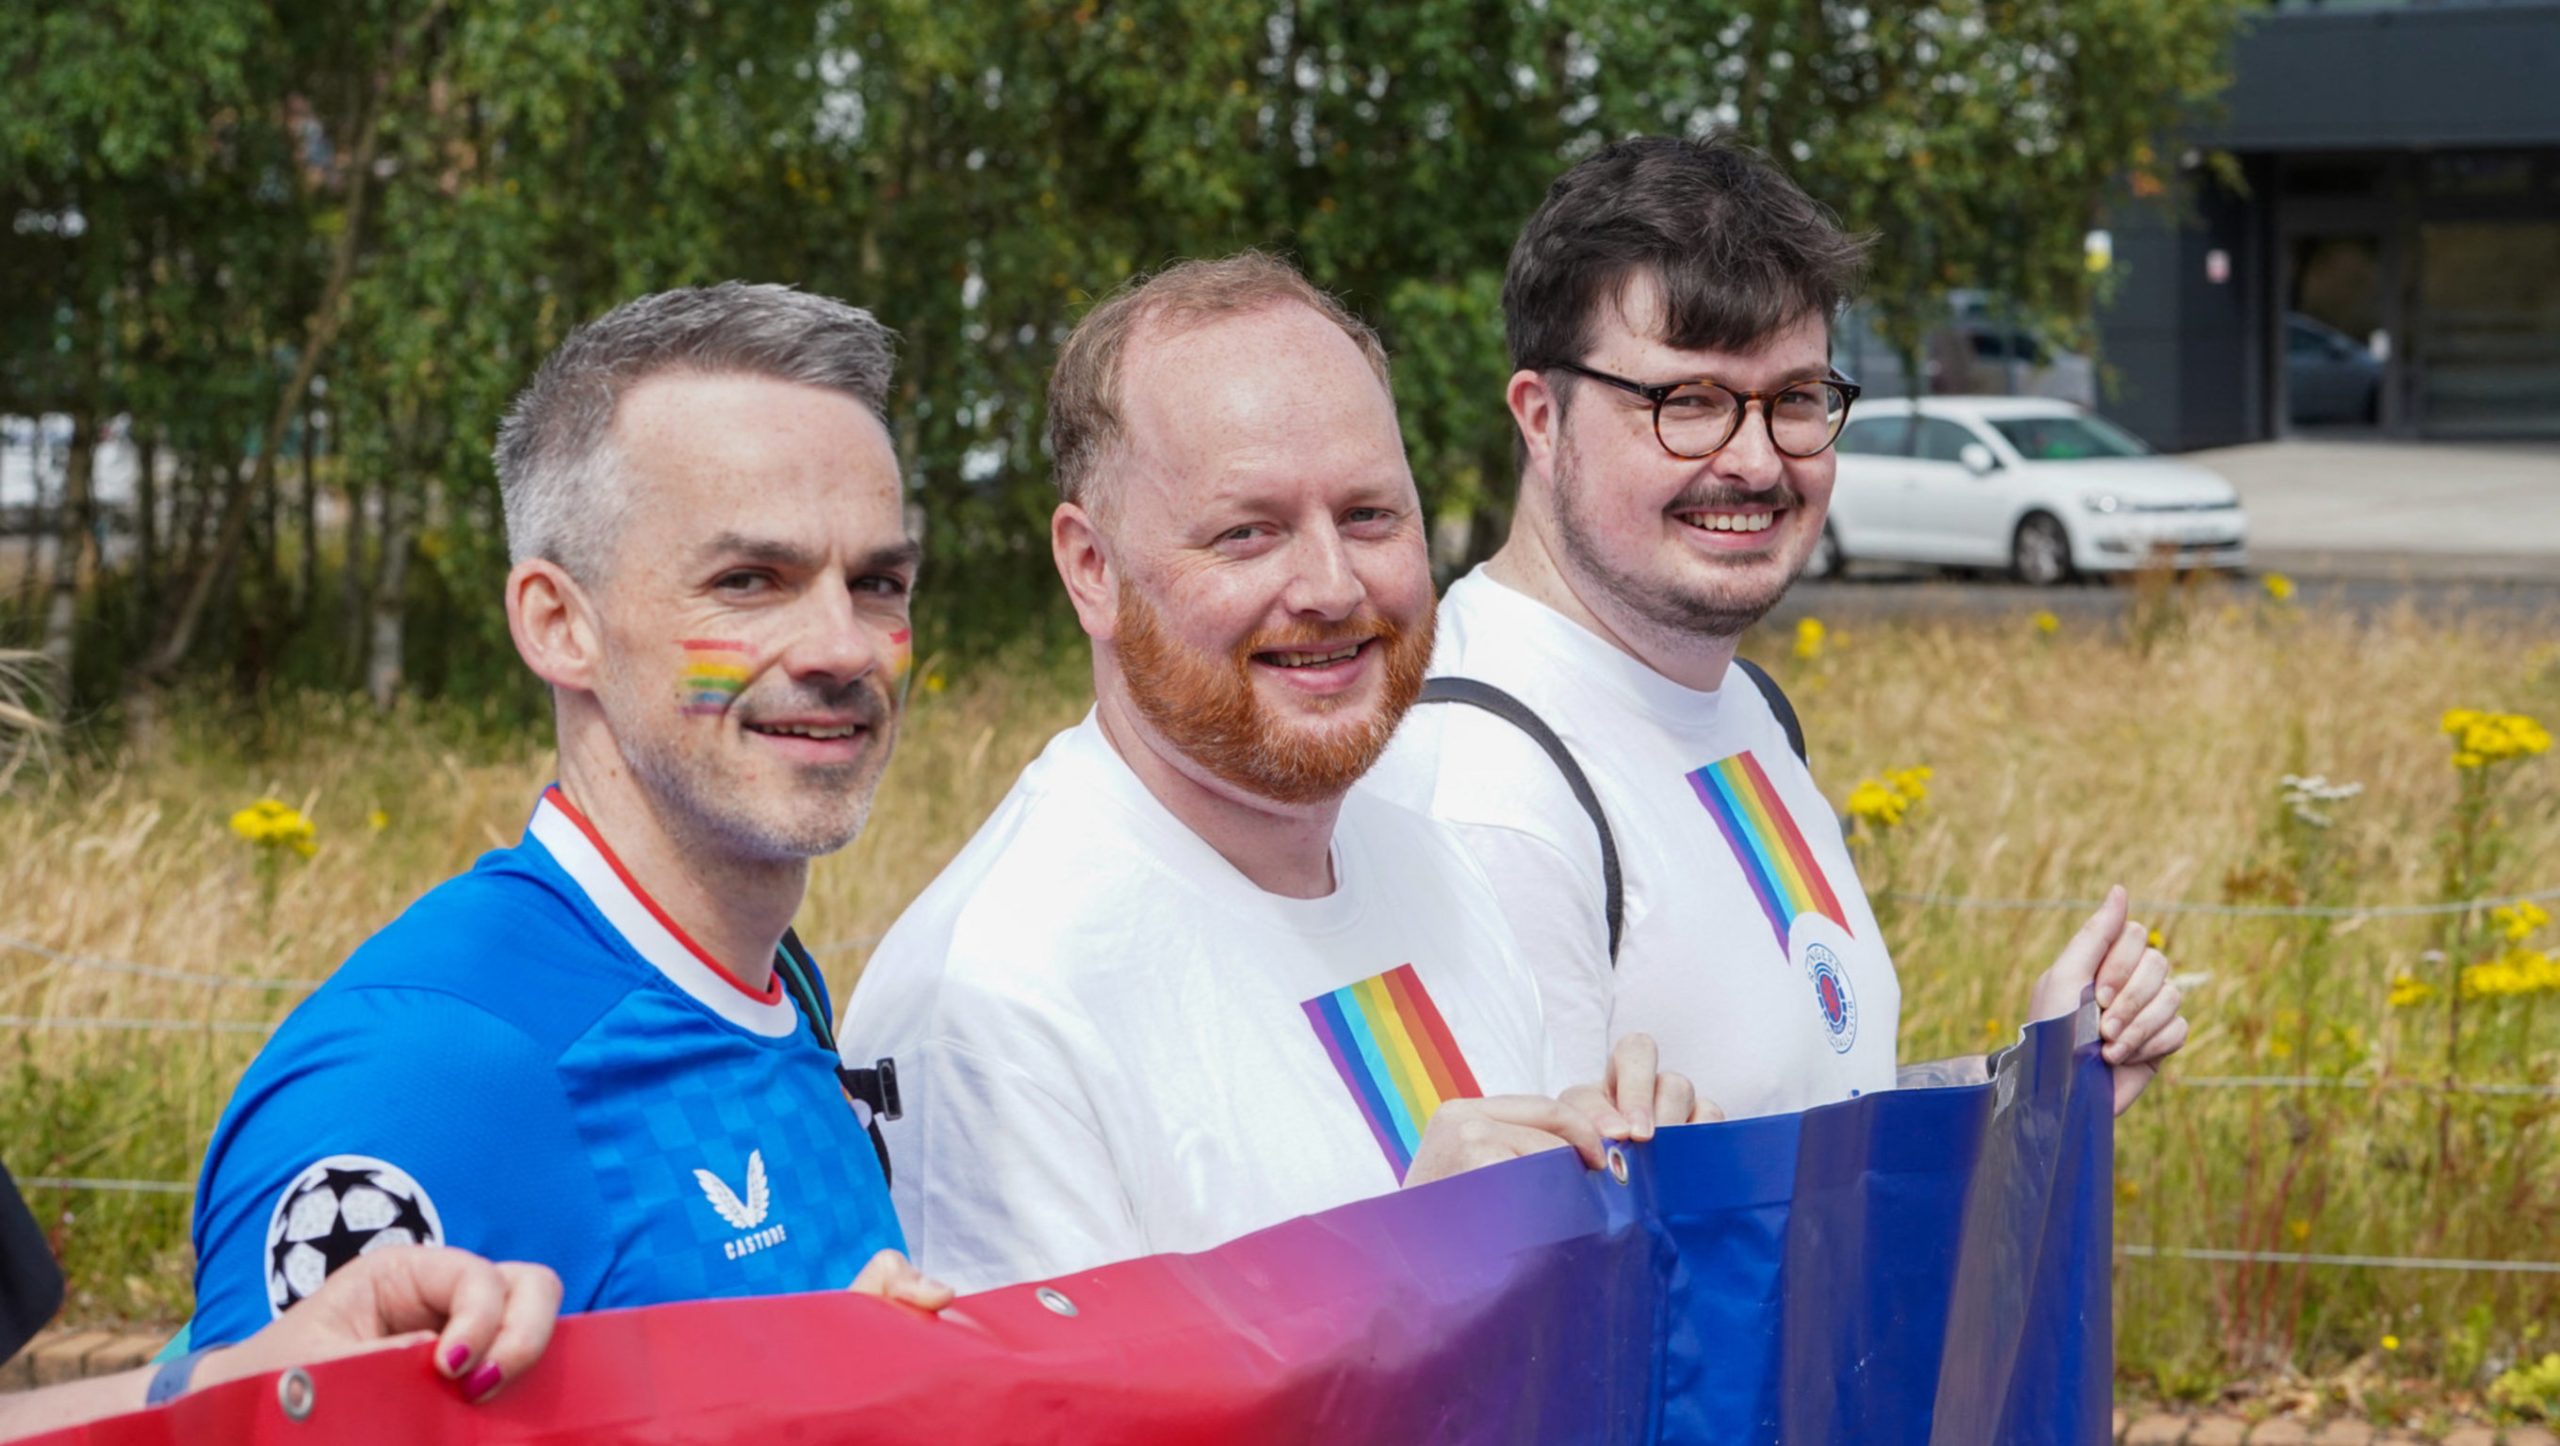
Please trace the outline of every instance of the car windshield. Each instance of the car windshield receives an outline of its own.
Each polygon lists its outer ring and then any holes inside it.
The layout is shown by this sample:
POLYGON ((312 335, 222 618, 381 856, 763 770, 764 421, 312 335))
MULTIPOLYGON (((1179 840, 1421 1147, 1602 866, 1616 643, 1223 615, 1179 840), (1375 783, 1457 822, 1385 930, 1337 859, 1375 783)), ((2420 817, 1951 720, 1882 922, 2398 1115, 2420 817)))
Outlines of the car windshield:
POLYGON ((2033 416, 1989 419, 1989 423, 2027 461, 2038 462, 2141 457, 2152 453, 2142 441, 2098 418, 2079 416, 2033 416))

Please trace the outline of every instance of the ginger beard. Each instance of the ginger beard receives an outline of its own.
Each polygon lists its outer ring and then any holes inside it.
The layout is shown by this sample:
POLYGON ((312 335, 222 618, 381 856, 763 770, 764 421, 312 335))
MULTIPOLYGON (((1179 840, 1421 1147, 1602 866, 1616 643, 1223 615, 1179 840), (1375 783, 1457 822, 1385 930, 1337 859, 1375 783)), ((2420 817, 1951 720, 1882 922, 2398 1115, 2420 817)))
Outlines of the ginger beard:
POLYGON ((1422 687, 1432 649, 1433 615, 1426 611, 1418 628, 1403 630, 1365 605, 1346 625, 1332 629, 1296 628, 1259 631, 1223 657, 1190 647, 1166 635, 1159 611, 1123 579, 1119 589, 1118 663, 1133 704, 1152 727, 1184 755, 1229 784, 1278 803, 1303 806, 1337 799, 1375 764, 1422 687), (1259 652, 1316 648, 1348 633, 1369 633, 1382 664, 1381 691, 1365 717, 1323 717, 1358 705, 1359 694, 1310 699, 1318 718, 1279 718, 1255 693, 1252 657, 1259 652))

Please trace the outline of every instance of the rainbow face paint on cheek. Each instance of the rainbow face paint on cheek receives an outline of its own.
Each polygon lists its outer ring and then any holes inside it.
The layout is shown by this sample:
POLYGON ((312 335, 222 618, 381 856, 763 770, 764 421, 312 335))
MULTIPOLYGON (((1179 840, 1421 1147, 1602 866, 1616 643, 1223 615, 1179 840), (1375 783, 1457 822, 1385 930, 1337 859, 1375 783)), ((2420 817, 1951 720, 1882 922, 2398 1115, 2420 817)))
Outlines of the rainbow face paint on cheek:
POLYGON ((887 635, 890 651, 884 665, 892 682, 902 681, 912 665, 912 628, 900 628, 887 635))
POLYGON ((749 674, 746 662, 749 651, 747 644, 723 640, 689 639, 678 643, 686 656, 679 680, 679 706, 686 715, 706 716, 724 714, 744 687, 749 674))

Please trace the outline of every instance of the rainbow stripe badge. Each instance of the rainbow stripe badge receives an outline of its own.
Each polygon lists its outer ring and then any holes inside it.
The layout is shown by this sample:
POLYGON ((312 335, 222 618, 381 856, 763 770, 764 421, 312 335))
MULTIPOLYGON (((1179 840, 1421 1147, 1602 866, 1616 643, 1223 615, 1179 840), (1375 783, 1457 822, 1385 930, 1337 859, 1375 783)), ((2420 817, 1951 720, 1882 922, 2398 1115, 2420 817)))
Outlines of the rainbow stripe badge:
POLYGON ((1400 1182, 1405 1177, 1428 1122, 1441 1104, 1453 1099, 1480 1097, 1481 1091, 1449 1029, 1410 963, 1303 1002, 1302 1006, 1344 1083, 1348 1087, 1400 1182))
POLYGON ((1687 774, 1688 781, 1722 832, 1774 933, 1782 955, 1789 949, 1790 930, 1796 918, 1809 912, 1831 920, 1845 932, 1851 932, 1838 898, 1775 787, 1752 753, 1747 750, 1687 774))
POLYGON ((678 684, 681 710, 690 715, 715 715, 725 712, 743 688, 749 675, 745 660, 749 648, 743 643, 720 640, 690 639, 679 642, 686 656, 678 684))

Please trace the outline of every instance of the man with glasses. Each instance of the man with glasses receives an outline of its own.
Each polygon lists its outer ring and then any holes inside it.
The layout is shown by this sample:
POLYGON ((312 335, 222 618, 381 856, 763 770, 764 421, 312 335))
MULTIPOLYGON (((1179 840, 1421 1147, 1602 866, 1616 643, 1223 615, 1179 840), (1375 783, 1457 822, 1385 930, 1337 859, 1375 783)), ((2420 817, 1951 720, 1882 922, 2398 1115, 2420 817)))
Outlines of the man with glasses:
MULTIPOLYGON (((1642 138, 1612 145, 1561 176, 1515 245, 1503 292, 1522 486, 1508 542, 1443 599, 1429 701, 1406 722, 1373 785, 1456 826, 1486 869, 1539 977, 1542 1006, 1562 1069, 1588 1073, 1616 1039, 1641 1030, 1732 1117, 1791 1111, 1895 1085, 1900 985, 1832 811, 1803 762, 1792 715, 1764 675, 1735 676, 1737 638, 1776 605, 1820 538, 1835 471, 1832 449, 1859 389, 1830 366, 1830 329, 1866 248, 1759 153, 1727 139, 1642 138)), ((2065 1012, 2095 982, 2121 1110, 2187 1034, 2165 963, 2116 891, 2035 986, 2035 1018, 2065 1012)), ((1931 1068, 1939 1082, 1979 1072, 1931 1068)))

